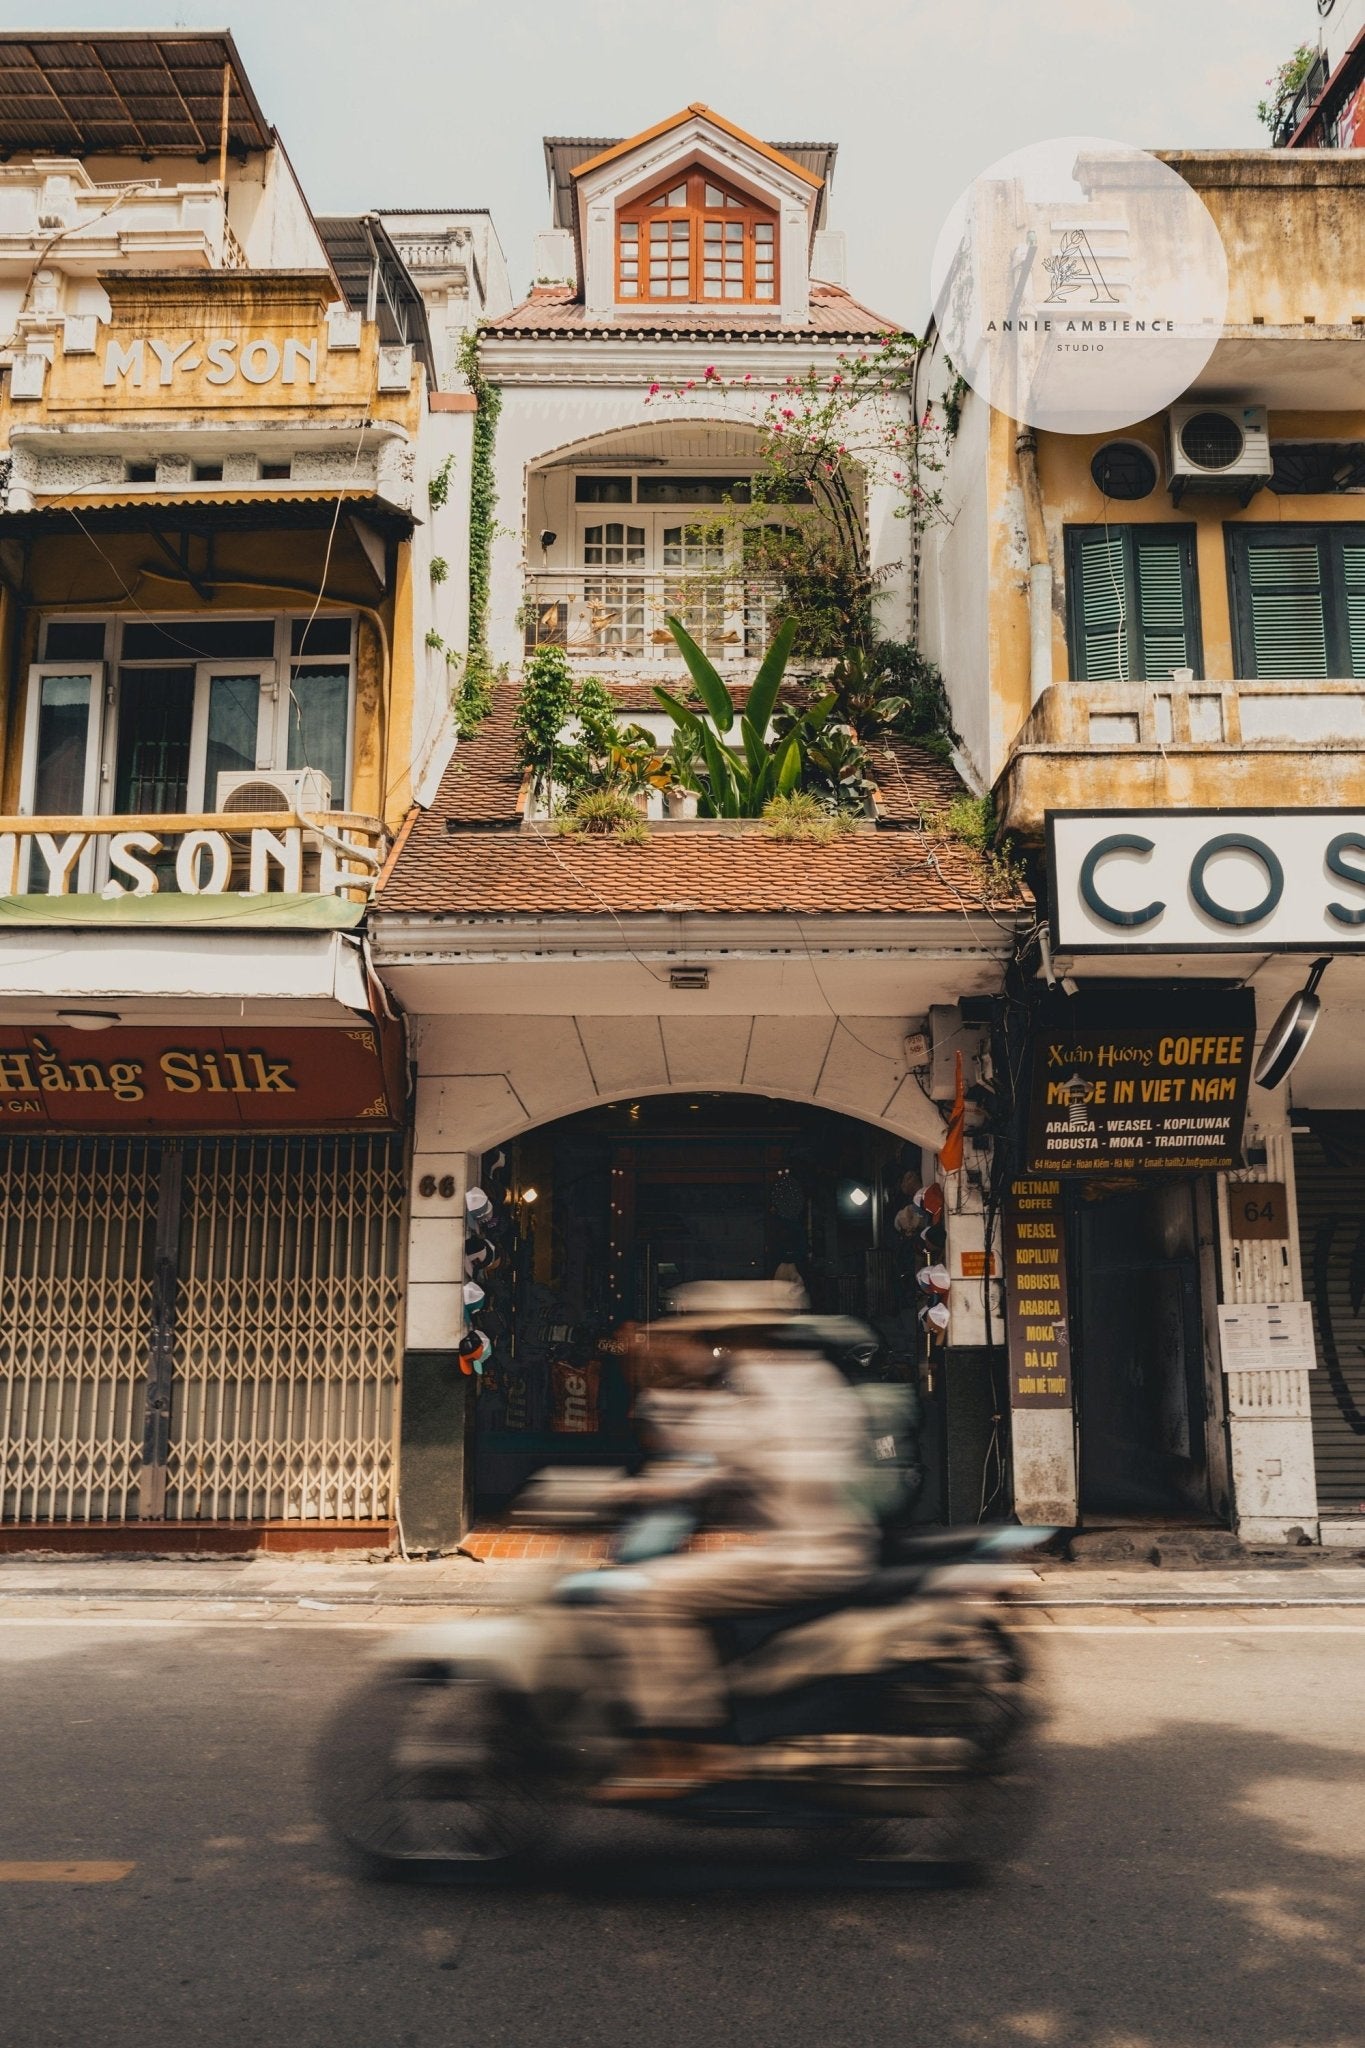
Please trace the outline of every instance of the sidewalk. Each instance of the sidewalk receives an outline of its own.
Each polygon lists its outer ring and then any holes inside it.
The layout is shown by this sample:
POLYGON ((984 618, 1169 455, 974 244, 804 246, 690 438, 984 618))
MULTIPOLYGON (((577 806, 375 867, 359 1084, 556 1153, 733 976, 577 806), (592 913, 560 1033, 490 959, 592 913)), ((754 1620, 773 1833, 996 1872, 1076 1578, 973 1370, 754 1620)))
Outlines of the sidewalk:
MULTIPOLYGON (((31 1602, 213 1602, 226 1606, 319 1609, 414 1607, 504 1609, 520 1604, 574 1565, 572 1560, 542 1557, 478 1561, 461 1555, 424 1562, 272 1557, 244 1559, 104 1559, 57 1556, 0 1560, 0 1620, 31 1602)), ((1263 1557, 1229 1568, 1174 1569, 1151 1566, 1084 1565, 1047 1559, 1021 1565, 1023 1604, 1044 1607, 1204 1608, 1365 1607, 1365 1562, 1322 1561, 1322 1553, 1288 1552, 1281 1562, 1263 1557)))

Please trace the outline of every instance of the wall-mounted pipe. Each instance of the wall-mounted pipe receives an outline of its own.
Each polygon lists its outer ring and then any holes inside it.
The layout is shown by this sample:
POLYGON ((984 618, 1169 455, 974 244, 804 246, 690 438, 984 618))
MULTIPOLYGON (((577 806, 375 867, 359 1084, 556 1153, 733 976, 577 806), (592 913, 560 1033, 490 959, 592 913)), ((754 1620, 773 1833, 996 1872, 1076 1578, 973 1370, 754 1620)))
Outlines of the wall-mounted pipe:
POLYGON ((1024 508, 1029 557, 1030 694, 1030 703, 1036 705, 1053 680, 1052 653, 1052 619, 1053 577, 1037 462, 1037 439, 1034 429, 1026 427, 1019 432, 1015 443, 1024 508))

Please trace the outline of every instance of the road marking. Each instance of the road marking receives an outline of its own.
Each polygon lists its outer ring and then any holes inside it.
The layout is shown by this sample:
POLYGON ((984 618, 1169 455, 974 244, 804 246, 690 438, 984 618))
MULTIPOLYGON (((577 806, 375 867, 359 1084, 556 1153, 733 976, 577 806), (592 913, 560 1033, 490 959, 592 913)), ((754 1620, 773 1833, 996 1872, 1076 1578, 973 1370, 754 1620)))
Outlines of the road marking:
POLYGON ((92 1884, 117 1882, 128 1876, 136 1866, 133 1862, 97 1861, 0 1861, 0 1883, 31 1883, 92 1884))

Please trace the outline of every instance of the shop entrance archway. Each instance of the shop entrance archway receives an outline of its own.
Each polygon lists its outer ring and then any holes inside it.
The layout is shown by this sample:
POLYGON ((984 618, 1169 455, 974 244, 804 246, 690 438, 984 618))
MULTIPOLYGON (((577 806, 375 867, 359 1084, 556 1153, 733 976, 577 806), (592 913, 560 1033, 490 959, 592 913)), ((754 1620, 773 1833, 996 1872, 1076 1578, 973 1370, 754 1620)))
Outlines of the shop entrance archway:
POLYGON ((470 1237, 471 1273, 486 1297, 474 1314, 492 1344, 474 1399, 472 1505, 479 1518, 499 1517, 524 1479, 544 1463, 620 1463, 634 1452, 630 1385, 610 1338, 623 1322, 665 1313, 672 1289, 691 1280, 800 1277, 816 1309, 862 1316, 883 1336, 886 1374, 920 1382, 927 1341, 917 1318, 924 1245, 894 1228, 893 1217, 924 1179, 921 1149, 876 1126, 817 1107, 768 1097, 697 1092, 629 1098, 538 1127, 484 1155, 480 1181, 493 1201, 493 1216, 470 1237))

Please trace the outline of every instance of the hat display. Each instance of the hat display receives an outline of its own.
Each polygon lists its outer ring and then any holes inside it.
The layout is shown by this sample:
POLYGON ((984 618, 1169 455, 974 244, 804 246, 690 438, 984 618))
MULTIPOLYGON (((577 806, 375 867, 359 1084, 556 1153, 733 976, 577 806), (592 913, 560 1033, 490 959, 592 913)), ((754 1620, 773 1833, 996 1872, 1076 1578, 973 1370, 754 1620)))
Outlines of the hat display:
POLYGON ((468 1218, 472 1221, 480 1221, 491 1215, 493 1206, 488 1196, 481 1187, 476 1186, 468 1189, 465 1194, 465 1205, 468 1218))
POLYGON ((922 1219, 920 1214, 913 1205, 907 1205, 897 1210, 893 1218, 893 1227, 901 1234, 907 1237, 913 1237, 920 1228, 922 1219))
POLYGON ((472 1327, 462 1337, 458 1347, 458 1355, 461 1372, 467 1376, 483 1373, 485 1364, 492 1353, 492 1343, 485 1333, 472 1327))
POLYGON ((944 1332, 948 1329, 950 1321, 950 1312, 946 1302, 936 1299, 925 1306, 921 1311, 921 1319, 932 1332, 939 1333, 944 1332))
POLYGON ((465 1282, 462 1288, 462 1299, 467 1311, 471 1312, 479 1307, 486 1299, 486 1291, 474 1280, 470 1279, 465 1282))
POLYGON ((930 1218, 936 1221, 942 1216, 944 1209, 944 1199, 943 1190, 936 1182, 923 1188, 918 1198, 919 1205, 930 1218))
POLYGON ((926 1292, 945 1297, 950 1291, 951 1279, 946 1266, 939 1264, 932 1264, 920 1270, 917 1276, 918 1285, 926 1292))

